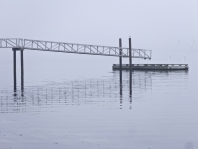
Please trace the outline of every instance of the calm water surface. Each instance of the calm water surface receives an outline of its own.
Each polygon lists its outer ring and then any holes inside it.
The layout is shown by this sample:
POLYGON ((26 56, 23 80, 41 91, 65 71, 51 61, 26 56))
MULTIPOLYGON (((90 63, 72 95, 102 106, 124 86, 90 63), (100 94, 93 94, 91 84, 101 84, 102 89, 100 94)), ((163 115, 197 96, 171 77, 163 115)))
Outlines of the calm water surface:
MULTIPOLYGON (((91 148, 102 149, 100 148, 110 149, 194 149, 198 148, 198 115, 197 84, 195 71, 172 71, 168 72, 154 71, 133 71, 132 97, 129 97, 129 71, 123 71, 123 83, 122 88, 120 88, 118 71, 111 71, 111 64, 107 69, 100 65, 98 69, 92 67, 92 71, 102 70, 100 74, 90 73, 88 71, 91 67, 91 63, 86 72, 79 69, 78 75, 73 77, 61 76, 59 80, 53 78, 45 79, 38 75, 32 70, 26 73, 33 73, 34 75, 26 75, 26 79, 24 92, 21 92, 19 85, 15 95, 9 82, 0 85, 0 148, 4 149, 42 149, 46 148, 51 149, 62 149, 66 148, 73 149, 80 148, 85 149, 91 148), (42 78, 37 83, 33 78, 42 78), (122 89, 123 95, 119 96, 122 89), (89 74, 87 77, 81 75, 89 74)), ((49 69, 41 65, 39 69, 46 71, 42 74, 48 75, 49 69)), ((12 80, 12 76, 1 78, 1 82, 6 82, 5 80, 12 80)), ((8 68, 1 64, 1 70, 6 71, 8 68)), ((77 74, 74 69, 74 75, 77 74)), ((20 84, 20 78, 17 83, 20 84)))

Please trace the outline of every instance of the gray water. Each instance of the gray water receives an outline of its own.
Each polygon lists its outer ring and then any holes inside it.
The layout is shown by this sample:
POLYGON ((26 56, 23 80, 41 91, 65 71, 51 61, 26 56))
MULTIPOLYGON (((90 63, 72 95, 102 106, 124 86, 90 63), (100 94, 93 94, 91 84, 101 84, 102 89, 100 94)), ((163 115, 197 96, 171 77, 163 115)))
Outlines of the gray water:
POLYGON ((84 149, 93 148, 100 149, 102 148, 109 149, 198 149, 198 118, 197 82, 196 75, 197 67, 190 67, 190 71, 133 71, 132 78, 132 97, 129 96, 129 71, 123 71, 123 83, 121 89, 119 82, 119 71, 112 71, 112 64, 119 59, 93 56, 85 56, 85 59, 77 60, 83 56, 77 55, 76 59, 72 59, 66 54, 49 54, 44 57, 38 56, 33 57, 36 52, 25 51, 25 88, 23 93, 20 89, 20 63, 18 62, 17 86, 18 91, 14 94, 12 85, 13 81, 12 70, 12 53, 8 52, 0 57, 0 71, 1 69, 0 82, 0 149, 42 149, 46 148, 51 149, 61 149, 66 148, 73 149, 80 148, 84 149), (120 89, 124 93, 120 97, 120 89), (52 56, 57 56, 55 61, 52 56))

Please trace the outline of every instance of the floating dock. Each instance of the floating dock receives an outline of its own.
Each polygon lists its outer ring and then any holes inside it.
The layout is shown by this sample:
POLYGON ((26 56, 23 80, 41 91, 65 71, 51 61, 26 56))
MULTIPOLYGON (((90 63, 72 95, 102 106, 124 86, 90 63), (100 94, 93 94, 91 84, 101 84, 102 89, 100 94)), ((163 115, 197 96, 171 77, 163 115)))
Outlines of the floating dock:
MULTIPOLYGON (((189 69, 188 64, 132 64, 132 70, 187 70, 189 69)), ((112 68, 114 69, 112 70, 120 70, 120 65, 118 64, 113 64, 112 68)), ((129 70, 130 66, 129 68, 129 64, 122 64, 122 69, 125 70, 129 70)))

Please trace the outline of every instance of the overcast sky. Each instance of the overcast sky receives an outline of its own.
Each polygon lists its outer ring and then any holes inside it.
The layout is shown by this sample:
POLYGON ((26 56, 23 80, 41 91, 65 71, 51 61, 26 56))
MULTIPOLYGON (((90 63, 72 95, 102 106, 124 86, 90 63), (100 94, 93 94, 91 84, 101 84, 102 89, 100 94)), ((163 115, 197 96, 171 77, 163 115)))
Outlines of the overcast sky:
POLYGON ((132 37, 133 48, 152 49, 154 58, 158 57, 167 60, 169 55, 176 55, 175 52, 181 51, 182 54, 179 55, 178 59, 182 59, 181 56, 184 55, 194 40, 196 40, 189 54, 195 55, 196 51, 198 48, 198 8, 197 10, 198 0, 49 0, 0 0, 0 38, 21 38, 47 40, 77 43, 116 46, 118 46, 118 39, 123 38, 123 44, 126 48, 128 45, 128 36, 132 37), (174 49, 179 39, 181 41, 176 49, 174 49))

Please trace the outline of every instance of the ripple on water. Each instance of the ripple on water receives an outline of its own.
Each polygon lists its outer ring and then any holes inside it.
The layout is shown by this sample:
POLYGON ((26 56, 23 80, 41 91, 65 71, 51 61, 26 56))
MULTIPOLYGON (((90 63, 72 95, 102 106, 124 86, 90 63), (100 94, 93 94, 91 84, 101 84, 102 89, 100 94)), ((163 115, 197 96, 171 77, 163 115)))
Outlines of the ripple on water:
POLYGON ((123 71, 123 77, 122 84, 120 87, 119 72, 115 71, 111 77, 107 77, 88 79, 79 79, 60 82, 46 82, 41 86, 25 86, 24 91, 17 90, 15 94, 12 90, 0 90, 1 113, 33 112, 38 112, 47 111, 53 108, 68 106, 77 106, 82 105, 86 106, 90 105, 101 106, 108 108, 119 108, 123 100, 127 100, 130 104, 132 100, 145 100, 145 97, 150 98, 154 94, 162 93, 165 94, 173 94, 177 88, 183 89, 187 88, 188 77, 187 72, 183 71, 168 72, 152 71, 137 71, 133 72, 132 83, 132 98, 129 98, 129 71, 123 71), (122 97, 120 94, 122 91, 122 97))

